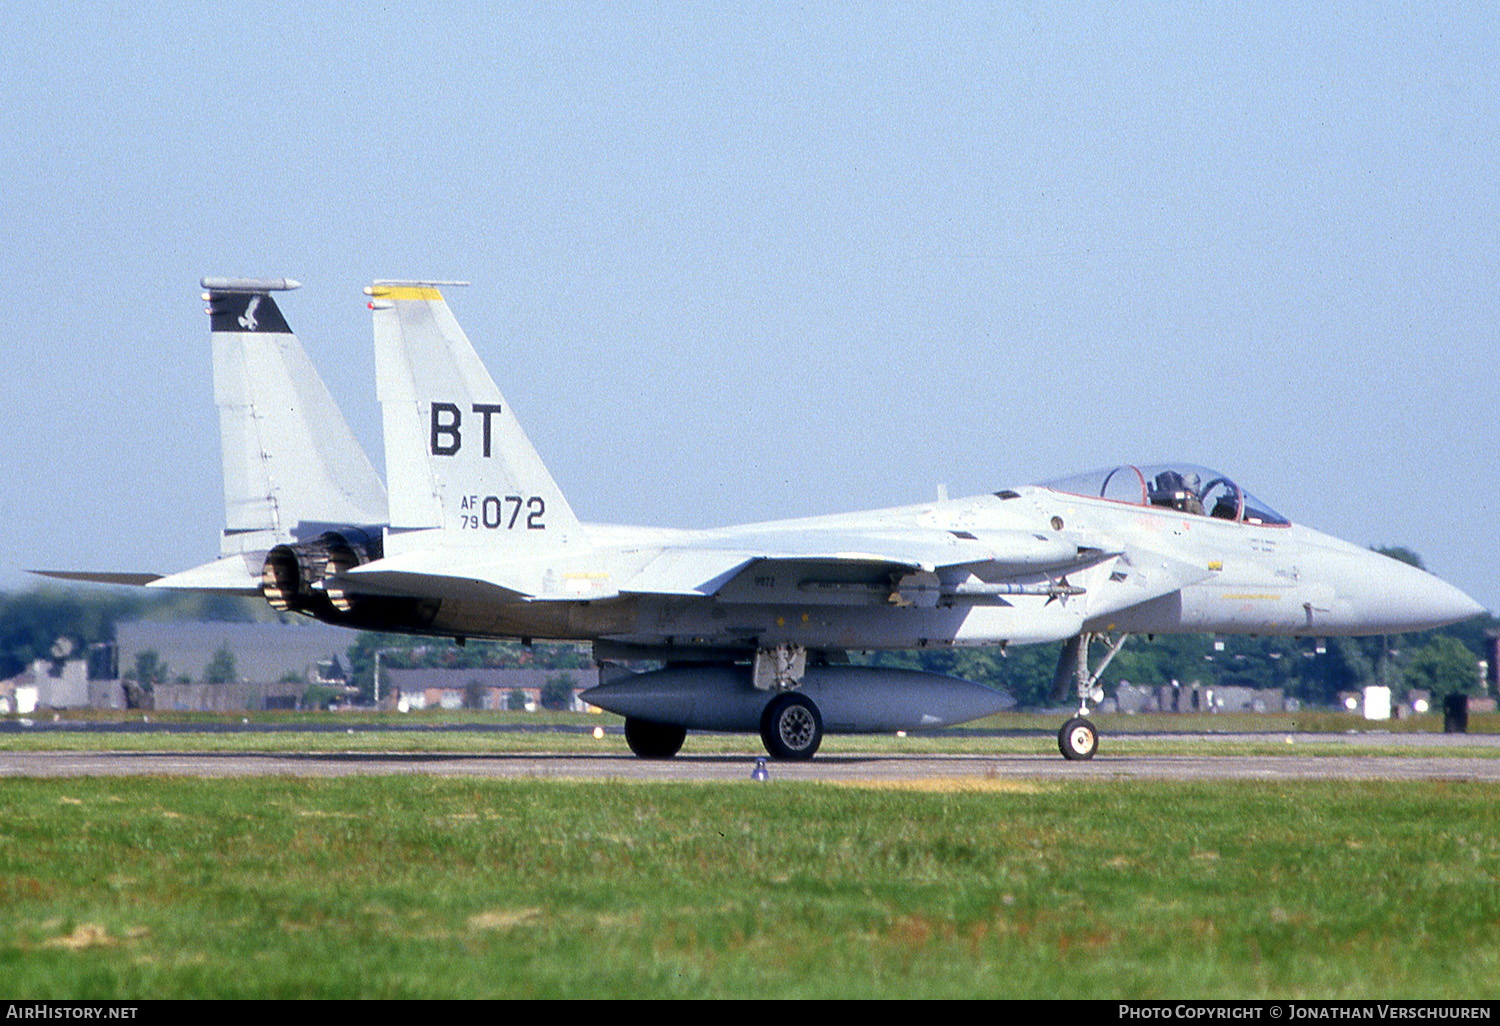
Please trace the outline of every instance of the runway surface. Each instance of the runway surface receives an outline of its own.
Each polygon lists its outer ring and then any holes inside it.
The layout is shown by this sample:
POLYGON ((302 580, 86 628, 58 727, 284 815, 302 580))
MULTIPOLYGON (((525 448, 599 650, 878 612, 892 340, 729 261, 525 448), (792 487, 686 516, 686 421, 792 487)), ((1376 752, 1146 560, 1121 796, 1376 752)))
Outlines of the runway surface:
MULTIPOLYGON (((1500 781, 1500 757, 1474 757, 1475 747, 1500 752, 1500 737, 1421 735, 1298 735, 1297 742, 1348 742, 1349 754, 1315 756, 1179 755, 1101 754, 1089 762, 1068 762, 1056 755, 822 755, 808 763, 766 762, 771 779, 920 785, 924 782, 1022 780, 1449 780, 1500 781), (1384 748, 1412 748, 1413 755, 1361 754, 1361 748, 1377 743, 1384 748), (1469 754, 1439 754, 1444 747, 1467 747, 1469 754)), ((159 775, 209 778, 255 776, 333 777, 351 775, 417 774, 507 779, 680 781, 687 782, 747 780, 756 762, 755 754, 681 756, 668 760, 642 760, 620 752, 594 754, 230 753, 69 752, 0 752, 0 776, 58 777, 159 775)))

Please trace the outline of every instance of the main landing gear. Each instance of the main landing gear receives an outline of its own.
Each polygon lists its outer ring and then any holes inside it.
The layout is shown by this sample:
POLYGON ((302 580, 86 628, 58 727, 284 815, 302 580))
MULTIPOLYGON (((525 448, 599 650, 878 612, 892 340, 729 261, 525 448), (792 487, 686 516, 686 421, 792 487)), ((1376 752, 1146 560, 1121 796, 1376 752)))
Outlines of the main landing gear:
POLYGON ((800 645, 783 644, 758 650, 752 664, 751 684, 758 690, 777 693, 765 707, 760 720, 760 734, 766 750, 773 758, 790 761, 809 761, 819 748, 823 734, 821 714, 816 705, 809 697, 795 690, 801 683, 808 662, 806 649, 800 645))
POLYGON ((789 691, 777 695, 766 707, 761 717, 760 731, 763 742, 769 754, 776 759, 792 761, 809 761, 819 748, 823 732, 821 716, 815 703, 805 695, 789 691))
POLYGON ((624 725, 624 732, 627 743, 633 753, 640 758, 665 759, 676 755, 684 743, 686 732, 685 727, 633 718, 627 718, 624 725))
MULTIPOLYGON (((820 747, 824 732, 821 712, 813 699, 799 690, 807 665, 807 652, 802 646, 781 645, 758 650, 750 670, 750 684, 765 698, 752 699, 743 710, 744 718, 754 723, 755 708, 761 708, 758 726, 763 745, 772 758, 787 761, 811 760, 820 747)), ((627 715, 624 732, 627 743, 636 756, 649 759, 669 759, 679 752, 685 740, 686 727, 627 715)), ((733 703, 744 701, 733 688, 723 700, 733 703)), ((751 725, 742 721, 737 730, 751 725)), ((648 705, 647 715, 653 714, 648 705)))
POLYGON ((1082 632, 1067 642, 1060 657, 1053 684, 1053 695, 1058 698, 1064 697, 1069 679, 1074 683, 1079 703, 1079 714, 1064 723, 1058 733, 1059 749, 1064 758, 1071 761, 1091 759, 1099 747, 1099 729, 1087 718, 1089 702, 1102 700, 1102 692, 1097 687, 1097 682, 1108 665, 1121 649, 1129 635, 1122 634, 1117 640, 1109 643, 1109 649, 1097 668, 1091 672, 1088 665, 1088 649, 1094 633, 1082 632))
MULTIPOLYGON (((812 758, 820 746, 823 735, 821 715, 815 703, 805 695, 795 692, 784 692, 775 696, 766 706, 760 720, 760 734, 767 752, 775 759, 789 761, 806 761, 812 758)), ((669 759, 679 752, 685 740, 686 728, 627 716, 624 726, 625 738, 630 749, 637 757, 649 759, 669 759)))

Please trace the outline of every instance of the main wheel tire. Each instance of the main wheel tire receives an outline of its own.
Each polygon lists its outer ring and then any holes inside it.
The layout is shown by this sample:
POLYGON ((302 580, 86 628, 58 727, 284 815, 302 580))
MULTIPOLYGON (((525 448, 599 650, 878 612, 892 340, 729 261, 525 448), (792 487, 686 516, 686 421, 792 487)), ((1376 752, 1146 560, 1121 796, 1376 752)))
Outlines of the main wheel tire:
POLYGON ((1099 741, 1098 729, 1088 719, 1081 717, 1074 717, 1063 724, 1058 735, 1059 749, 1066 760, 1087 760, 1092 758, 1097 750, 1099 741))
POLYGON ((807 696, 794 692, 787 692, 776 697, 767 705, 761 718, 761 736, 768 753, 777 760, 804 761, 811 759, 820 746, 823 732, 820 714, 815 704, 807 696))
POLYGON ((626 718, 624 732, 627 743, 634 754, 640 758, 665 759, 674 756, 681 749, 686 733, 685 727, 631 718, 626 718))

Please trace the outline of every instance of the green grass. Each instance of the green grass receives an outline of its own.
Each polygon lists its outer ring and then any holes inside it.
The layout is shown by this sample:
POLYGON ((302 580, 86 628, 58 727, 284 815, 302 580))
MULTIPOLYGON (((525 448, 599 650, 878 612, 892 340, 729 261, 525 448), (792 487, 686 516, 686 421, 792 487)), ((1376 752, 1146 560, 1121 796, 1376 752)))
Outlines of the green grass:
POLYGON ((1500 787, 1460 783, 1112 784, 975 781, 896 789, 807 783, 626 784, 384 777, 325 780, 7 779, 0 821, 0 978, 11 998, 301 997, 1472 997, 1492 994, 1500 971, 1500 787))
MULTIPOLYGON (((495 755, 557 754, 561 755, 628 754, 625 739, 617 731, 597 740, 586 734, 420 733, 356 731, 352 734, 290 732, 229 734, 205 733, 140 734, 109 736, 43 733, 0 738, 0 751, 207 753, 269 754, 316 753, 495 755)), ((1436 747, 1403 747, 1393 743, 1365 742, 1355 747, 1339 742, 1286 738, 1211 740, 1195 738, 1122 737, 1103 734, 1100 757, 1119 755, 1382 757, 1500 759, 1500 748, 1476 743, 1436 747)), ((1022 736, 969 738, 940 736, 829 736, 820 747, 820 756, 859 755, 1059 756, 1055 730, 1022 736)), ((766 755, 758 734, 706 735, 690 735, 682 749, 684 755, 766 755)))
MULTIPOLYGON (((28 718, 37 721, 136 723, 147 717, 153 723, 193 725, 237 724, 244 720, 257 724, 310 725, 357 728, 381 724, 398 724, 408 728, 496 724, 618 724, 622 720, 613 714, 426 710, 403 714, 364 709, 341 712, 262 711, 224 713, 157 710, 148 712, 82 709, 35 713, 28 718)), ((1153 733, 1441 733, 1443 717, 1436 713, 1382 721, 1369 721, 1353 714, 1321 709, 1287 713, 1090 714, 1104 732, 1153 733)), ((1055 731, 1064 717, 1054 713, 1028 711, 1001 713, 964 725, 982 729, 1055 731)), ((1500 713, 1470 713, 1469 732, 1477 734, 1500 734, 1500 713)), ((14 721, 22 717, 12 714, 0 716, 0 721, 14 721)))
MULTIPOLYGON (((617 728, 621 718, 607 714, 443 712, 399 716, 395 714, 258 713, 234 714, 134 712, 72 717, 110 722, 139 722, 144 714, 153 722, 205 727, 204 731, 123 733, 40 730, 0 734, 0 751, 321 752, 492 754, 497 752, 583 754, 628 751, 618 730, 597 741, 587 731, 597 726, 617 728), (517 723, 533 725, 561 724, 585 731, 535 733, 443 730, 450 725, 495 726, 517 723), (217 724, 239 725, 242 719, 292 728, 273 731, 215 732, 207 728, 217 724), (396 731, 370 729, 383 723, 413 728, 396 731), (295 730, 298 726, 343 727, 339 730, 295 730)), ((1377 738, 1390 733, 1429 733, 1441 730, 1441 718, 1429 716, 1375 725, 1354 716, 1323 712, 1290 714, 1097 715, 1104 754, 1171 755, 1399 755, 1411 757, 1500 758, 1500 748, 1483 744, 1481 736, 1500 731, 1500 713, 1470 716, 1473 744, 1442 747, 1382 745, 1377 738), (1372 735, 1356 747, 1311 734, 1372 735), (1212 739, 1161 735, 1213 735, 1212 739)), ((971 737, 944 735, 826 737, 821 751, 828 754, 874 754, 1055 755, 1060 716, 1036 713, 1010 713, 984 719, 970 726, 1006 732, 1003 736, 971 737)), ((756 735, 694 735, 684 745, 685 754, 765 754, 756 735)))

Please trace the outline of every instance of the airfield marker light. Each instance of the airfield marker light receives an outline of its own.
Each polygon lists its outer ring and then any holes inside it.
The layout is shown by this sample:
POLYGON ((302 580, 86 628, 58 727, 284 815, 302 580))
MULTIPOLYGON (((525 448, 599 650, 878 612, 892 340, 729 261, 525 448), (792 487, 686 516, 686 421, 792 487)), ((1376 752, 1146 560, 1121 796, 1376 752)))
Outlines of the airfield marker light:
POLYGON ((596 726, 593 731, 593 736, 596 740, 600 740, 605 736, 602 727, 596 726))
POLYGON ((1358 701, 1354 696, 1350 696, 1345 699, 1344 705, 1346 709, 1351 712, 1356 710, 1358 706, 1358 701))
POLYGON ((750 777, 753 781, 764 782, 769 781, 769 776, 765 757, 757 757, 755 766, 750 777))
POLYGON ((1426 699, 1418 698, 1413 703, 1413 711, 1419 714, 1426 714, 1429 710, 1430 706, 1426 699))
POLYGON ((902 730, 898 730, 895 735, 899 738, 904 738, 907 736, 906 731, 902 730))

